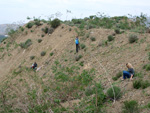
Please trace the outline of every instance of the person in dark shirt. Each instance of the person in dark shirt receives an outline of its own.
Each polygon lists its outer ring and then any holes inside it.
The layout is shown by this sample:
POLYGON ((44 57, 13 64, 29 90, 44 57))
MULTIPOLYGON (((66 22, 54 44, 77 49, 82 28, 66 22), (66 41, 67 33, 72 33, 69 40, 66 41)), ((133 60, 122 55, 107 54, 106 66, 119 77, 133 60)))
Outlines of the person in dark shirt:
POLYGON ((34 62, 31 67, 32 69, 36 70, 37 68, 37 64, 38 63, 34 62))
POLYGON ((126 78, 130 78, 131 81, 134 75, 134 71, 133 66, 129 63, 127 63, 126 66, 128 69, 128 71, 123 71, 123 79, 121 80, 125 80, 126 78))

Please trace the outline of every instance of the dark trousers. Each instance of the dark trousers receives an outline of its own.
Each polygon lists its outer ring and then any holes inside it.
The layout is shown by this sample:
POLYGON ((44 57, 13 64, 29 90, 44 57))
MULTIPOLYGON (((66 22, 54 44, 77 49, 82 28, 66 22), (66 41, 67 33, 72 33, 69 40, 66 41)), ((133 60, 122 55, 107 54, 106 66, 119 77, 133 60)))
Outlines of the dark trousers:
POLYGON ((80 44, 76 44, 76 53, 78 53, 79 45, 80 44))
POLYGON ((131 76, 131 74, 127 71, 123 71, 123 79, 130 78, 131 76))

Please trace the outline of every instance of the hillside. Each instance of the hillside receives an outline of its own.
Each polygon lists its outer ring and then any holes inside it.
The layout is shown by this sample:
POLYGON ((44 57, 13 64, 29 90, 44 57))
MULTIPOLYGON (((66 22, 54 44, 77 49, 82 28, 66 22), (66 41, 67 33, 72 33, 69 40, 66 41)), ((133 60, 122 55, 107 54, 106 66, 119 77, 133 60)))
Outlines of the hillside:
MULTIPOLYGON (((126 105, 133 106, 132 108, 135 112, 146 113, 150 113, 150 78, 149 73, 150 67, 149 63, 150 41, 150 33, 147 32, 147 29, 142 26, 129 26, 135 24, 125 18, 116 17, 111 19, 105 18, 100 20, 94 17, 90 17, 83 20, 75 19, 71 21, 61 22, 61 24, 52 28, 52 23, 50 26, 49 22, 35 20, 28 23, 16 31, 10 32, 10 37, 2 42, 0 46, 0 112, 34 112, 39 113, 44 112, 59 113, 63 112, 64 113, 100 113, 104 112, 113 113, 119 113, 123 111, 124 101, 126 105), (119 72, 127 69, 125 64, 128 62, 132 63, 136 72, 135 76, 132 81, 127 79, 121 82, 122 75, 119 72), (79 53, 76 53, 75 48, 75 38, 78 34, 81 43, 79 53), (120 88, 120 90, 115 89, 115 96, 113 95, 113 91, 110 91, 111 96, 107 93, 109 88, 111 89, 112 85, 120 88), (33 62, 37 62, 39 70, 35 71, 30 68, 33 62), (127 27, 127 22, 129 22, 127 27)), ((130 112, 128 110, 124 113, 130 112)), ((125 111, 128 108, 124 108, 125 111)), ((58 21, 56 21, 55 26, 58 21)))

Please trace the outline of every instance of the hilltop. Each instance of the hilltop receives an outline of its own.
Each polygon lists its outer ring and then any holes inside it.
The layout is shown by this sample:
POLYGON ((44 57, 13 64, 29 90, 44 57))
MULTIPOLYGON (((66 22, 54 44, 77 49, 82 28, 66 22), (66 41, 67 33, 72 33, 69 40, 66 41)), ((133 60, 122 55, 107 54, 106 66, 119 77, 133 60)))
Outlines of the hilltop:
POLYGON ((10 37, 2 41, 0 45, 0 108, 0 112, 50 112, 58 113, 63 112, 67 113, 72 112, 81 113, 79 112, 90 113, 97 113, 102 112, 115 113, 119 113, 123 111, 126 113, 133 110, 136 112, 147 113, 150 111, 150 78, 149 73, 150 67, 149 63, 150 55, 150 36, 149 29, 147 29, 143 23, 142 17, 136 19, 138 21, 132 21, 126 17, 112 17, 114 18, 90 16, 89 18, 79 19, 74 19, 71 21, 61 21, 57 19, 50 21, 35 19, 26 24, 15 31, 14 30, 9 32, 10 37), (132 63, 136 72, 135 76, 132 81, 129 80, 121 81, 122 75, 122 71, 127 69, 125 65, 128 62, 132 63), (78 34, 81 43, 79 53, 76 53, 75 48, 75 38, 78 34), (37 62, 38 66, 38 71, 35 71, 30 68, 33 62, 37 62), (126 106, 132 106, 132 109, 127 109, 126 106), (115 96, 113 95, 112 86, 115 91, 115 96))

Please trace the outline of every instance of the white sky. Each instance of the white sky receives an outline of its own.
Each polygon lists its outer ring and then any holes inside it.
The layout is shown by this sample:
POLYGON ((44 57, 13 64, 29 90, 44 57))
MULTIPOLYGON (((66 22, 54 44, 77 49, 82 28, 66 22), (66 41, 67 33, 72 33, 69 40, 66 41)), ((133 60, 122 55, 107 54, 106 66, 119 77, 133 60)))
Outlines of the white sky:
POLYGON ((75 18, 80 18, 87 17, 90 15, 94 15, 98 12, 104 13, 109 16, 121 16, 129 14, 136 15, 140 15, 141 12, 148 15, 149 17, 150 9, 150 0, 0 0, 0 24, 13 23, 13 22, 20 23, 27 20, 27 16, 32 17, 36 16, 35 17, 37 18, 41 16, 41 18, 47 19, 53 14, 55 14, 59 12, 63 15, 58 18, 62 20, 63 20, 75 18), (71 13, 67 13, 67 10, 71 11, 71 13))

